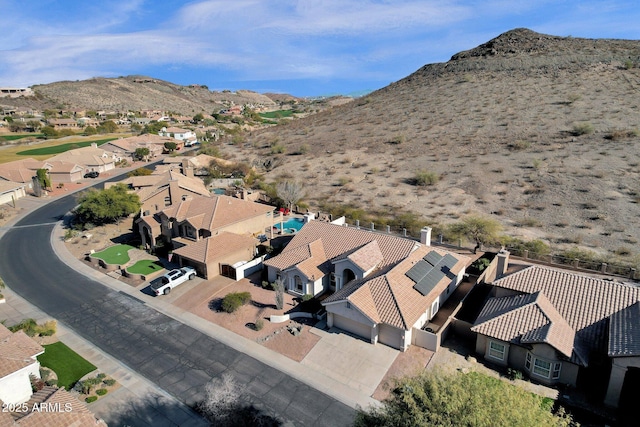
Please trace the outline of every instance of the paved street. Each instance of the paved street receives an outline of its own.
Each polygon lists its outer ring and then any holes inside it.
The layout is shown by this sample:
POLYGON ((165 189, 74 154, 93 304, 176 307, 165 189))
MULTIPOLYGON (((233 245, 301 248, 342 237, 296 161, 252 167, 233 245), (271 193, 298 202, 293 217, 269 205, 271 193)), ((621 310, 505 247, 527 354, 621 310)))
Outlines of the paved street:
POLYGON ((265 414, 291 425, 350 425, 355 412, 352 408, 296 379, 201 332, 151 308, 142 301, 122 292, 115 291, 76 271, 58 259, 53 250, 50 241, 53 224, 75 205, 73 196, 67 196, 42 207, 21 220, 0 239, 0 269, 3 279, 12 290, 95 345, 97 349, 116 358, 188 405, 196 403, 202 395, 206 383, 225 372, 231 373, 247 389, 246 402, 253 405, 265 414))

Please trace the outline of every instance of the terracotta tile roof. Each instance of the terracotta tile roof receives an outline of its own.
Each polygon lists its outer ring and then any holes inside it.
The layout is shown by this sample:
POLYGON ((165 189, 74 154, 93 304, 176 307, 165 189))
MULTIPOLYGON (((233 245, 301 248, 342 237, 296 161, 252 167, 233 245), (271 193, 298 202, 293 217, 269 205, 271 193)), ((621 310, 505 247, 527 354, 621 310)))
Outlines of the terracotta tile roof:
POLYGON ((21 182, 15 182, 13 181, 0 179, 0 193, 2 193, 12 191, 18 188, 25 187, 27 183, 21 182))
POLYGON ((609 318, 616 313, 629 307, 640 301, 640 289, 632 286, 565 271, 539 266, 531 266, 495 281, 493 285, 522 293, 531 294, 541 292, 576 334, 576 343, 580 345, 574 347, 574 357, 583 358, 591 351, 606 352, 609 344, 608 331, 609 318))
POLYGON ((575 332, 562 317, 541 291, 535 293, 490 299, 485 305, 471 330, 478 333, 504 341, 524 344, 529 343, 547 343, 567 357, 571 358, 574 345, 575 332))
POLYGON ((308 279, 316 280, 322 277, 331 271, 327 267, 326 263, 327 259, 323 244, 321 238, 315 241, 310 243, 305 247, 308 249, 308 255, 306 254, 303 260, 290 267, 297 267, 308 279))
POLYGON ((31 158, 24 159, 0 164, 0 178, 10 181, 24 183, 31 182, 31 178, 35 175, 36 170, 45 166, 44 162, 31 158))
POLYGON ((374 240, 359 248, 349 254, 346 257, 365 272, 371 270, 383 261, 384 257, 381 252, 377 240, 374 240))
POLYGON ((206 229, 212 232, 226 226, 265 214, 273 211, 273 207, 257 203, 232 197, 220 195, 211 195, 211 197, 195 196, 181 201, 162 211, 166 215, 170 218, 174 218, 180 222, 187 221, 195 227, 199 229, 206 229))
MULTIPOLYGON (((414 241, 386 234, 372 232, 354 228, 341 226, 319 221, 310 221, 297 233, 281 253, 275 257, 264 262, 268 266, 272 266, 281 270, 288 268, 301 262, 307 257, 311 256, 309 250, 304 248, 310 243, 321 239, 327 262, 343 258, 374 241, 377 242, 378 249, 382 255, 382 259, 378 264, 378 268, 384 268, 398 262, 409 254, 416 245, 414 241)), ((373 249, 376 245, 371 245, 365 252, 373 249)), ((319 265, 317 267, 322 270, 328 269, 319 265)))
POLYGON ((84 169, 82 166, 75 163, 62 161, 48 161, 46 162, 52 166, 49 170, 49 173, 68 173, 80 171, 84 169))
POLYGON ((29 337, 22 331, 11 333, 5 326, 0 324, 0 379, 36 362, 35 357, 44 352, 44 348, 29 337))
POLYGON ((182 257, 187 258, 202 263, 206 263, 217 259, 222 256, 252 247, 255 248, 258 242, 256 238, 249 236, 225 232, 220 233, 209 237, 189 244, 175 250, 174 253, 182 257))
POLYGON ((420 245, 417 249, 408 255, 396 265, 381 269, 375 274, 358 281, 353 282, 326 299, 323 304, 347 300, 369 318, 379 323, 384 323, 405 330, 411 329, 439 295, 444 291, 458 273, 464 269, 470 261, 467 257, 429 246, 420 245), (443 256, 449 254, 456 258, 456 264, 452 267, 449 275, 445 275, 427 295, 423 295, 413 287, 417 284, 405 274, 412 266, 428 254, 434 251, 443 256))
POLYGON ((36 408, 46 408, 47 410, 40 411, 34 410, 30 410, 26 412, 12 414, 15 420, 15 426, 26 427, 74 427, 97 426, 107 426, 104 421, 96 419, 93 413, 82 403, 78 399, 62 388, 48 386, 34 393, 31 398, 27 403, 27 407, 31 409, 36 408))
POLYGON ((631 356, 640 356, 640 303, 636 303, 628 307, 615 313, 611 316, 610 321, 608 348, 608 354, 610 357, 631 356))

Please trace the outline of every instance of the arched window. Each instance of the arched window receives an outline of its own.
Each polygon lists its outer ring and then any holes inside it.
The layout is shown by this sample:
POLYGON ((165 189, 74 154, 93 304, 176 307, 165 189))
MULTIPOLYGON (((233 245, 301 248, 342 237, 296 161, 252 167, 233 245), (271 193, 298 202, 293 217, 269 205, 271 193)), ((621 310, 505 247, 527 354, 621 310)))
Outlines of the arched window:
POLYGON ((342 283, 343 287, 345 285, 356 278, 355 274, 352 270, 347 268, 348 269, 343 270, 343 278, 342 283))

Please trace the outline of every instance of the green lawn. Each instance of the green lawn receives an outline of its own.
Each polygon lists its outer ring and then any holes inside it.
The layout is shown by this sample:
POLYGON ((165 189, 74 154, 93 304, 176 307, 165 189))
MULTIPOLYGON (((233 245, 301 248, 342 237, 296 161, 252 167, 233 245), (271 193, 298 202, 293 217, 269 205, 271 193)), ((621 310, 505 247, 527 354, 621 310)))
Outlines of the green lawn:
POLYGON ((39 133, 29 133, 31 134, 26 134, 8 135, 4 135, 0 136, 0 141, 4 140, 5 141, 19 140, 20 139, 29 137, 38 138, 43 136, 43 134, 39 133))
POLYGON ((43 147, 27 150, 22 151, 15 153, 18 155, 28 156, 45 155, 53 155, 62 153, 72 149, 89 146, 95 142, 98 146, 110 141, 117 139, 115 138, 108 138, 106 139, 90 141, 82 141, 74 142, 52 146, 47 147, 43 147))
POLYGON ((279 110, 277 111, 267 112, 263 113, 259 113, 260 116, 267 119, 274 119, 290 117, 294 114, 292 110, 279 110))
POLYGON ((44 345, 45 353, 37 357, 41 365, 51 369, 58 375, 58 387, 64 387, 69 390, 78 380, 88 373, 94 371, 97 367, 81 357, 67 346, 61 342, 48 345, 44 345))
POLYGON ((134 274, 141 274, 146 275, 162 270, 164 267, 158 261, 148 260, 141 260, 137 262, 132 266, 127 268, 127 272, 134 274))
POLYGON ((104 260, 108 264, 113 264, 122 265, 127 263, 130 259, 128 253, 129 249, 134 249, 134 247, 129 245, 123 244, 119 244, 110 247, 102 251, 93 254, 92 256, 96 258, 104 260))

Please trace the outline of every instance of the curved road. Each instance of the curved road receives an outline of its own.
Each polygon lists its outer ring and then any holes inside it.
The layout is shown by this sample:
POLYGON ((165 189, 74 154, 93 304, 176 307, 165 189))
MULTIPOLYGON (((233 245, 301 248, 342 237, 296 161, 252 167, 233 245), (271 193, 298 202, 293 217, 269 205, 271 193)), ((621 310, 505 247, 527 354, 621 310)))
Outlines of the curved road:
POLYGON ((227 371, 247 388, 246 403, 252 405, 265 415, 270 416, 285 424, 342 426, 353 423, 354 410, 346 405, 271 367, 163 314, 124 294, 115 291, 77 272, 65 264, 55 255, 50 242, 52 231, 56 222, 75 205, 76 198, 73 194, 51 202, 24 217, 5 233, 0 240, 0 270, 2 277, 10 288, 34 305, 65 324, 104 352, 110 354, 191 407, 202 398, 205 384, 227 371))

